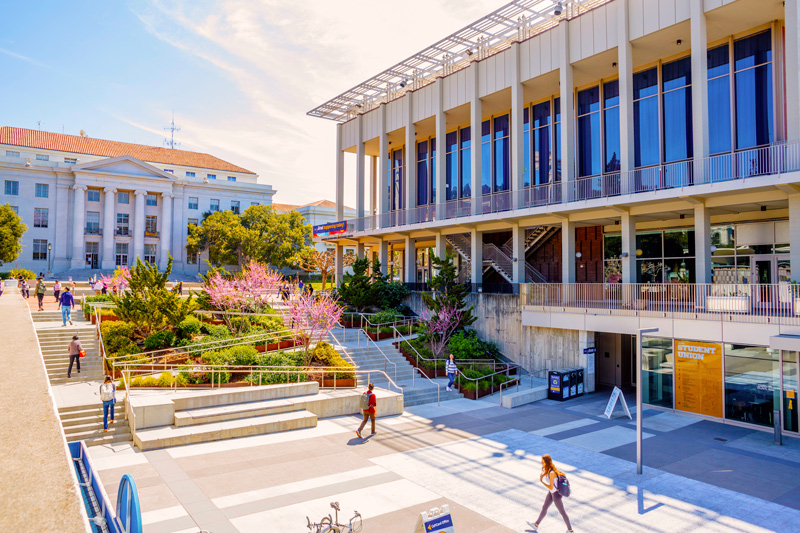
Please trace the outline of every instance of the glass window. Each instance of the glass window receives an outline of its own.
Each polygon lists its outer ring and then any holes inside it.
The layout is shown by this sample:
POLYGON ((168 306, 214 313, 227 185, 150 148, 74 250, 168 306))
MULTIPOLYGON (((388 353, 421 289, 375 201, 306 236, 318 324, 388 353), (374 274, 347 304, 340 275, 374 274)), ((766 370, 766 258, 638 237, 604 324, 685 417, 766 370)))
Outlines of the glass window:
POLYGON ((91 235, 96 235, 100 233, 100 213, 87 211, 86 214, 86 223, 85 233, 91 235))
POLYGON ((784 430, 794 432, 798 432, 798 408, 797 404, 798 396, 798 351, 783 351, 782 355, 783 363, 783 399, 784 421, 784 430))
POLYGON ((118 192, 117 195, 117 202, 120 204, 129 204, 129 192, 118 192))
POLYGON ((174 174, 174 170, 170 169, 164 169, 164 172, 172 174, 174 174))
POLYGON ((188 221, 188 225, 191 226, 193 225, 196 226, 198 225, 199 220, 195 218, 189 218, 188 221))
POLYGON ((37 154, 36 155, 36 160, 41 161, 49 161, 49 155, 37 154))
POLYGON ((157 216, 151 215, 147 215, 145 219, 145 236, 158 236, 157 231, 157 216))
POLYGON ((195 177, 195 172, 188 171, 185 172, 186 177, 195 177))
POLYGON ((47 250, 48 242, 46 239, 33 239, 33 260, 47 260, 48 248, 47 250))
POLYGON ((67 164, 76 164, 77 162, 77 158, 69 158, 65 157, 63 161, 67 164))
POLYGON ((540 185, 548 183, 551 178, 551 157, 550 120, 551 114, 550 101, 546 101, 532 106, 532 150, 533 156, 532 167, 533 171, 532 178, 532 185, 540 185))
POLYGON ((35 197, 40 198, 49 198, 49 185, 45 184, 37 183, 35 186, 35 197))
POLYGON ((423 206, 428 204, 428 141, 423 141, 418 143, 417 144, 417 206, 423 206))
POLYGON ((553 137, 554 141, 553 146, 555 165, 553 179, 556 183, 561 181, 561 157, 560 148, 561 144, 560 137, 560 122, 561 118, 560 97, 558 98, 554 98, 553 102, 554 114, 555 115, 553 137))
POLYGON ((460 129, 460 171, 459 175, 460 183, 460 193, 462 198, 469 198, 471 194, 471 133, 470 127, 460 129))
POLYGON ((189 197, 188 200, 188 209, 194 210, 198 209, 198 198, 196 197, 189 197))
POLYGON ((504 191, 509 190, 510 184, 510 153, 509 130, 510 126, 509 115, 507 114, 494 118, 494 171, 494 192, 504 191))
POLYGON ((95 202, 99 202, 100 200, 100 191, 97 189, 89 189, 87 192, 87 200, 90 201, 95 202))
POLYGON ((523 111, 523 187, 530 187, 531 169, 531 160, 530 155, 531 151, 530 128, 530 107, 525 107, 523 111))
POLYGON ((48 228, 48 208, 34 208, 34 227, 43 228, 48 228))
POLYGON ((155 264, 156 260, 156 244, 147 244, 147 242, 144 246, 144 262, 151 264, 155 264))
POLYGON ((234 182, 238 179, 234 176, 227 176, 227 181, 232 182, 234 182))
POLYGON ((207 179, 211 180, 215 180, 216 178, 216 174, 207 174, 207 179))
POLYGON ((741 149, 765 145, 773 142, 773 105, 771 33, 767 31, 734 42, 735 89, 736 115, 736 148, 741 149))
POLYGON ((240 212, 240 202, 238 201, 231 201, 231 210, 233 213, 238 215, 240 212))
POLYGON ((18 206, 14 206, 10 205, 8 207, 14 211, 14 213, 18 214, 18 206))
POLYGON ((219 211, 219 199, 211 199, 210 202, 210 211, 213 212, 219 211))
POLYGON ((691 95, 691 60, 689 56, 676 61, 663 64, 662 69, 663 111, 663 133, 664 159, 665 163, 687 159, 692 157, 692 118, 691 95))
POLYGON ((20 157, 20 152, 18 151, 12 151, 6 150, 6 157, 16 157, 16 158, 20 157))
POLYGON ((403 149, 400 149, 392 151, 391 163, 392 167, 391 178, 391 210, 398 210, 403 209, 404 204, 403 197, 404 190, 403 185, 403 149))
POLYGON ((601 173, 601 160, 602 156, 600 134, 600 91, 598 86, 578 92, 577 124, 578 132, 578 145, 577 152, 579 177, 596 175, 601 173))
POLYGON ((712 155, 731 151, 731 106, 729 48, 727 44, 708 51, 707 57, 708 81, 708 108, 709 150, 712 155))
POLYGON ((636 167, 656 165, 660 163, 659 145, 658 86, 657 67, 644 71, 633 74, 634 117, 634 155, 636 167))
POLYGON ((664 257, 695 257, 695 238, 693 229, 681 229, 679 230, 670 230, 664 232, 664 257))
POLYGON ((200 254, 192 253, 187 253, 187 264, 197 264, 198 262, 198 255, 200 254))
POLYGON ((19 182, 15 181, 5 180, 5 194, 8 195, 15 195, 15 196, 19 195, 19 182))
POLYGON ((604 247, 603 251, 604 257, 604 279, 606 283, 622 283, 621 235, 604 235, 604 247))
POLYGON ((157 206, 157 195, 148 193, 146 196, 146 205, 149 206, 157 206))
POLYGON ((619 172, 621 167, 620 156, 620 134, 619 111, 619 84, 618 80, 614 80, 603 85, 603 91, 604 123, 603 127, 604 147, 603 171, 607 173, 619 172))
POLYGON ((779 352, 765 347, 725 344, 725 418, 771 427, 773 423, 773 410, 780 409, 778 390, 780 386, 779 352))
POLYGON ((128 264, 128 243, 116 243, 115 248, 115 262, 117 266, 124 266, 128 264))
POLYGON ((642 381, 644 385, 642 389, 642 401, 646 404, 673 408, 673 339, 642 337, 642 381))
POLYGON ((645 233, 637 234, 636 239, 636 254, 638 258, 662 258, 662 232, 653 232, 651 233, 645 233))
POLYGON ((116 235, 121 236, 125 236, 129 235, 129 214, 122 213, 118 213, 116 217, 116 235))
POLYGON ((436 197, 436 138, 430 138, 430 166, 429 164, 430 171, 430 194, 429 203, 434 204, 437 202, 436 197))
POLYGON ((446 178, 446 200, 453 200, 458 198, 458 192, 457 188, 458 184, 457 178, 458 174, 458 159, 457 147, 458 131, 453 131, 446 134, 446 178))
POLYGON ((481 162, 482 166, 481 173, 481 194, 491 194, 492 176, 492 163, 491 140, 491 124, 489 120, 482 122, 481 143, 481 162))

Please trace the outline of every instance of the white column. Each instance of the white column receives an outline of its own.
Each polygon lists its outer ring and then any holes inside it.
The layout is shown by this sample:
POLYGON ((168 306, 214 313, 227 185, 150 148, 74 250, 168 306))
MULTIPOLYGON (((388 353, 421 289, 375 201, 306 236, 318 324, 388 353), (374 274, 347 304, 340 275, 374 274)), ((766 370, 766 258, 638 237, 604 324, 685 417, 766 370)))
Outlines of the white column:
POLYGON ((335 283, 336 287, 339 287, 343 280, 343 246, 337 242, 335 250, 335 283))
POLYGON ((184 201, 182 188, 177 190, 173 188, 174 195, 173 200, 172 244, 173 268, 173 272, 181 272, 185 273, 185 265, 184 261, 185 253, 185 245, 188 234, 188 228, 183 215, 184 201))
POLYGON ((690 2, 691 20, 691 73, 692 85, 691 89, 692 99, 693 142, 694 170, 694 183, 704 183, 704 160, 709 154, 709 139, 708 120, 714 120, 708 114, 707 55, 707 41, 706 21, 703 2, 690 2))
POLYGON ((376 194, 377 164, 377 160, 376 156, 369 156, 369 203, 368 201, 369 209, 368 215, 373 217, 376 213, 376 194))
POLYGON ((635 168, 633 104, 633 70, 632 47, 629 36, 629 24, 628 1, 616 2, 618 17, 617 25, 618 35, 618 55, 619 89, 620 104, 619 108, 620 118, 620 160, 622 176, 621 181, 621 188, 623 193, 632 193, 632 186, 631 173, 635 168))
POLYGON ((336 221, 342 221, 344 218, 344 153, 342 150, 342 125, 337 123, 336 132, 336 221))
POLYGON ((172 193, 162 193, 161 229, 160 236, 160 267, 162 270, 166 269, 171 249, 171 234, 173 199, 172 193))
MULTIPOLYGON (((359 114, 356 120, 357 129, 356 164, 356 218, 361 220, 365 215, 365 146, 363 140, 363 115, 359 114)), ((362 222, 358 230, 364 227, 362 222)))
POLYGON ((694 210, 695 248, 695 279, 697 284, 702 284, 711 283, 711 250, 710 213, 702 203, 695 205, 694 210))
MULTIPOLYGON (((787 141, 792 142, 800 142, 800 15, 800 0, 785 0, 785 51, 784 55, 786 76, 785 85, 787 128, 787 141)), ((795 280, 800 274, 800 266, 795 266, 795 280)))
POLYGON ((405 282, 410 283, 416 282, 416 255, 415 240, 407 235, 404 239, 404 252, 405 264, 404 273, 405 282))
MULTIPOLYGON (((72 244, 70 240, 70 233, 72 230, 68 224, 55 224, 55 238, 52 243, 54 248, 51 252, 52 262, 52 272, 60 272, 70 268, 70 254, 72 244)), ((71 186, 63 184, 63 182, 54 184, 55 194, 54 220, 61 220, 69 217, 69 211, 74 206, 70 206, 70 192, 71 186)))
POLYGON ((793 194, 788 197, 789 217, 789 222, 790 258, 790 265, 792 268, 792 281, 800 282, 800 194, 793 194))
POLYGON ((131 258, 129 255, 129 263, 133 266, 136 262, 136 256, 144 261, 144 242, 145 220, 145 198, 148 191, 140 190, 136 190, 134 194, 135 198, 133 231, 133 253, 131 258))
POLYGON ((575 223, 568 220, 562 220, 562 284, 571 284, 575 283, 576 277, 576 261, 575 255, 576 251, 575 242, 575 223))
MULTIPOLYGON (((479 95, 479 62, 473 62, 468 68, 467 78, 468 82, 468 92, 472 93, 470 109, 471 139, 471 158, 472 180, 471 190, 472 206, 471 214, 475 215, 480 213, 482 204, 482 186, 481 130, 482 116, 482 104, 479 95)), ((444 144, 442 147, 442 154, 446 151, 444 144)))
POLYGON ((382 239, 378 244, 378 257, 380 264, 381 274, 385 276, 388 272, 389 252, 388 246, 388 242, 382 239))
POLYGON ((569 50, 569 23, 566 19, 559 23, 560 73, 561 149, 560 147, 562 194, 563 201, 569 201, 574 179, 574 161, 575 157, 574 142, 574 108, 573 69, 570 61, 569 50))
MULTIPOLYGON (((379 215, 383 215, 389 212, 389 183, 390 179, 389 172, 389 155, 388 134, 386 130, 386 104, 381 104, 379 110, 380 126, 379 147, 380 151, 378 161, 379 168, 378 175, 377 206, 379 215)), ((382 227, 386 221, 380 219, 380 227, 382 227)), ((383 268, 387 265, 382 261, 383 268)))
POLYGON ((584 350, 588 349, 595 348, 595 335, 593 331, 579 330, 579 355, 580 365, 585 369, 584 382, 585 393, 595 392, 595 372, 596 370, 594 362, 596 355, 595 353, 585 355, 584 350), (589 359, 592 360, 590 364, 589 359))
POLYGON ((525 243, 525 228, 520 226, 519 224, 514 224, 512 228, 512 242, 513 256, 512 260, 517 260, 513 264, 513 277, 514 283, 526 283, 526 272, 525 243))
POLYGON ((621 215, 621 252, 623 255, 627 253, 627 257, 621 257, 622 278, 622 282, 627 284, 632 283, 636 283, 637 279, 636 264, 636 235, 635 218, 626 212, 621 215))
POLYGON ((116 189, 108 187, 104 189, 104 206, 102 246, 102 254, 101 269, 113 269, 115 266, 114 244, 115 222, 115 215, 116 189))
POLYGON ((405 219, 406 223, 416 223, 417 219, 412 214, 413 210, 416 206, 416 189, 417 185, 416 176, 416 153, 415 130, 413 110, 413 92, 407 92, 405 98, 407 101, 407 114, 405 132, 405 149, 404 178, 405 198, 404 207, 407 214, 405 219))
MULTIPOLYGON (((523 88, 521 80, 519 61, 519 43, 512 43, 510 51, 512 57, 511 74, 511 156, 511 188, 513 196, 513 209, 520 209, 523 205, 524 169, 528 162, 524 161, 523 122, 523 88)), ((524 281, 524 276, 520 279, 524 281)))
POLYGON ((85 268, 84 244, 85 240, 84 234, 85 226, 85 196, 88 186, 76 183, 73 187, 73 220, 72 243, 71 268, 85 268))
POLYGON ((446 255, 446 244, 447 242, 444 234, 439 233, 435 234, 435 245, 433 251, 434 255, 440 258, 444 258, 446 255))
POLYGON ((472 284, 482 284, 483 278, 483 259, 482 255, 483 237, 483 232, 479 231, 476 229, 471 229, 471 248, 470 259, 472 284))
POLYGON ((445 154, 446 148, 446 116, 444 110, 443 88, 444 82, 440 79, 435 82, 436 100, 435 132, 436 138, 437 156, 435 164, 436 184, 436 196, 434 200, 437 205, 436 219, 443 220, 446 215, 445 209, 446 195, 446 158, 445 154))

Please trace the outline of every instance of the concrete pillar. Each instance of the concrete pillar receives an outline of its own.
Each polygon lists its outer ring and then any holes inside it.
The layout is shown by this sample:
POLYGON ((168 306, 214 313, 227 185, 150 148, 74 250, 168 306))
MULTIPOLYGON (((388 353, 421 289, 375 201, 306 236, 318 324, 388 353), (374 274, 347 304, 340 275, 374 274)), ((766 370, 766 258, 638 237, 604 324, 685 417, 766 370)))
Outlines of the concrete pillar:
POLYGON ((621 257, 622 278, 622 282, 626 284, 632 283, 636 283, 637 279, 636 262, 636 236, 635 219, 628 212, 622 214, 621 219, 621 249, 623 256, 627 253, 627 257, 621 257))
MULTIPOLYGON (((365 148, 363 140, 363 115, 359 114, 357 118, 357 138, 356 155, 357 159, 356 164, 356 219, 362 219, 365 215, 365 148)), ((363 221, 360 221, 356 228, 358 232, 364 230, 363 221)))
POLYGON ((340 287, 343 280, 343 246, 337 243, 335 249, 335 286, 340 287))
POLYGON ((72 243, 71 268, 85 268, 84 245, 85 239, 84 235, 85 225, 85 196, 88 186, 76 183, 73 187, 73 220, 72 243))
POLYGON ((793 194, 788 197, 789 208, 790 248, 790 265, 792 268, 792 281, 800 282, 800 194, 793 194))
POLYGON ((513 272, 512 274, 514 283, 526 283, 526 275, 525 242, 525 228, 520 226, 519 224, 515 224, 512 228, 512 241, 513 255, 512 260, 517 261, 513 263, 513 272))
POLYGON ((407 114, 405 130, 404 174, 404 208, 406 211, 405 223, 416 223, 416 217, 413 216, 416 205, 416 189, 417 185, 416 174, 416 151, 415 130, 413 110, 413 92, 409 91, 405 96, 407 103, 407 114))
POLYGON ((363 259, 365 256, 365 247, 363 243, 359 242, 356 246, 356 257, 359 259, 363 259))
POLYGON ((710 213, 703 204, 697 204, 694 208, 695 251, 695 279, 697 284, 702 284, 711 283, 711 254, 710 213))
POLYGON ((575 255, 576 251, 575 238, 575 223, 568 220, 562 220, 562 284, 571 284, 575 283, 576 277, 576 260, 575 255))
POLYGON ((569 55, 569 23, 566 19, 559 22, 559 32, 560 64, 559 68, 560 80, 561 144, 560 150, 562 193, 563 201, 570 201, 572 188, 575 174, 574 170, 575 166, 574 133, 574 107, 573 70, 569 55))
MULTIPOLYGON (((796 142, 800 141, 800 0, 785 0, 785 50, 784 54, 786 78, 785 85, 787 127, 787 141, 796 142)), ((800 266, 795 266, 796 276, 800 275, 800 266)))
POLYGON ((629 24, 628 1, 616 2, 618 18, 617 24, 618 40, 618 62, 620 107, 619 105, 620 121, 620 139, 621 189, 623 194, 633 192, 633 182, 631 173, 635 168, 633 104, 633 70, 632 47, 629 34, 629 24))
POLYGON ((483 241, 482 232, 472 228, 471 233, 471 251, 470 256, 472 284, 482 284, 483 278, 483 262, 482 251, 483 241))
POLYGON ((446 245, 447 243, 445 235, 437 233, 435 237, 435 245, 433 250, 433 254, 440 258, 446 257, 446 245))
MULTIPOLYGON (((378 177, 377 204, 378 214, 382 215, 389 212, 389 154, 388 135, 386 129, 386 104, 381 104, 379 108, 380 129, 379 140, 378 177)), ((385 217, 379 217, 380 222, 379 227, 384 227, 386 222, 380 219, 385 217)))
MULTIPOLYGON (((511 188, 513 196, 512 205, 514 209, 520 209, 524 204, 523 200, 524 178, 524 168, 527 163, 524 159, 523 124, 523 112, 524 102, 520 71, 520 56, 519 43, 513 43, 510 50, 511 56, 511 128, 510 132, 511 140, 511 188)), ((524 270, 522 279, 524 283, 524 270)), ((517 283, 517 277, 513 278, 517 283)))
POLYGON ((145 199, 148 191, 143 190, 137 190, 134 193, 135 199, 133 229, 133 254, 129 258, 129 264, 135 265, 137 256, 143 260, 144 256, 144 242, 145 220, 145 199))
POLYGON ((707 65, 707 41, 706 21, 703 2, 690 2, 691 22, 691 49, 692 109, 693 155, 695 163, 694 168, 694 183, 704 183, 704 160, 709 154, 708 106, 707 65))
POLYGON ((115 195, 117 191, 113 188, 107 187, 104 190, 103 237, 102 235, 102 254, 101 269, 114 269, 115 265, 114 235, 116 226, 115 214, 115 204, 116 200, 115 195))
POLYGON ((437 155, 435 163, 436 197, 434 201, 437 205, 435 214, 437 220, 443 220, 446 215, 445 209, 446 195, 446 158, 445 154, 446 148, 446 116, 444 110, 443 90, 444 82, 440 80, 435 84, 436 94, 437 110, 435 120, 437 155))
POLYGON ((183 215, 184 203, 183 192, 182 188, 177 188, 173 187, 173 212, 172 235, 172 243, 171 252, 173 259, 173 272, 184 273, 186 268, 184 258, 186 254, 185 249, 185 244, 188 233, 188 228, 183 215))
POLYGON ((340 221, 344 220, 344 153, 342 150, 342 125, 337 123, 336 130, 336 214, 336 221, 340 221))
POLYGON ((375 216, 377 207, 376 202, 377 185, 376 181, 377 177, 377 160, 376 156, 369 156, 369 190, 368 195, 369 201, 368 205, 369 209, 368 216, 375 216))
POLYGON ((384 240, 379 242, 378 247, 378 256, 380 264, 381 274, 385 276, 388 272, 389 252, 388 246, 388 242, 384 240))
MULTIPOLYGON (((482 121, 482 104, 479 95, 479 91, 478 62, 473 62, 468 68, 467 77, 468 82, 467 92, 471 93, 470 108, 471 140, 471 167, 472 171, 471 186, 471 213, 474 215, 481 213, 482 199, 482 185, 481 129, 482 121)), ((442 146, 442 156, 446 149, 443 141, 442 146)))
POLYGON ((159 268, 163 270, 166 269, 169 260, 169 256, 172 248, 171 244, 172 224, 173 197, 171 193, 162 193, 161 231, 160 234, 160 263, 159 268))
POLYGON ((404 281, 407 283, 416 283, 416 255, 415 240, 407 235, 404 239, 404 281))
POLYGON ((587 354, 585 351, 592 351, 595 347, 595 335, 593 331, 587 331, 581 330, 579 333, 579 366, 584 367, 584 381, 585 393, 590 393, 595 391, 595 382, 596 368, 595 361, 596 353, 587 354))

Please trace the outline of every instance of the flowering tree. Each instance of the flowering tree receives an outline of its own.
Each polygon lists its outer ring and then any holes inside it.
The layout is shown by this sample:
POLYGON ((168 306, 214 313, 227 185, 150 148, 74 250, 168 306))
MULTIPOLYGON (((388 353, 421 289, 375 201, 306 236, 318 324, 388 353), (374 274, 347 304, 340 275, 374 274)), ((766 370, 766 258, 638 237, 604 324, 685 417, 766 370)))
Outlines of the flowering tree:
POLYGON ((312 295, 302 293, 293 299, 288 318, 292 321, 290 329, 302 340, 304 348, 303 360, 306 367, 311 363, 311 355, 309 350, 311 342, 324 339, 339 321, 344 309, 338 304, 336 299, 324 294, 312 295))
POLYGON ((434 314, 426 313, 423 316, 422 324, 427 333, 428 342, 435 359, 439 359, 447 348, 450 338, 459 329, 464 312, 453 305, 449 305, 439 309, 438 313, 434 314))
POLYGON ((248 312, 259 312, 270 306, 270 298, 277 293, 283 276, 278 271, 270 270, 267 266, 252 260, 242 271, 239 275, 232 279, 228 279, 218 273, 212 274, 204 288, 209 298, 211 305, 218 309, 227 311, 238 310, 248 312))
MULTIPOLYGON (((328 277, 332 275, 335 271, 335 252, 328 250, 321 252, 313 248, 309 248, 299 254, 296 266, 305 271, 314 273, 318 271, 321 275, 322 290, 325 290, 328 277)), ((356 258, 355 254, 343 254, 343 267, 351 266, 356 258)))
POLYGON ((110 289, 112 293, 116 294, 118 292, 124 292, 130 283, 131 273, 129 269, 125 266, 123 266, 116 269, 113 275, 102 275, 100 279, 104 286, 110 289))

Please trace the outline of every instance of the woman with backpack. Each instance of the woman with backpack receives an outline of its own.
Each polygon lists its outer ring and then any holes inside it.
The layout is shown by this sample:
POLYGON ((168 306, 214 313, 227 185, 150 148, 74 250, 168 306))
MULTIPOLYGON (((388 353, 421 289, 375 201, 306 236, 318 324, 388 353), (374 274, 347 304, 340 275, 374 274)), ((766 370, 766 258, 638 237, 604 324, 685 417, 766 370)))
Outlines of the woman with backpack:
POLYGON ((569 495, 569 486, 565 475, 555 467, 550 456, 546 454, 542 456, 542 472, 540 476, 540 481, 548 490, 540 515, 533 525, 533 530, 538 530, 539 525, 546 515, 551 503, 554 503, 568 528, 568 533, 573 532, 569 518, 564 509, 562 491, 569 495), (559 482, 563 483, 564 487, 559 487, 559 482))

